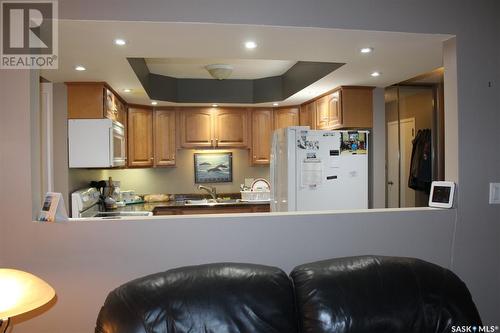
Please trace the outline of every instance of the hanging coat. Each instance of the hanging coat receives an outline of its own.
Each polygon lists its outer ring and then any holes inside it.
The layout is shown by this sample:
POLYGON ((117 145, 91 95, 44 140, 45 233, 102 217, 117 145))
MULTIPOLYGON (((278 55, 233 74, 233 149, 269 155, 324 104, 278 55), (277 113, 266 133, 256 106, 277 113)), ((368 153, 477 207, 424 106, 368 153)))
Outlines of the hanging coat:
POLYGON ((429 193, 432 181, 432 138, 430 129, 418 130, 416 137, 415 137, 413 141, 412 155, 408 182, 408 186, 412 189, 429 193))

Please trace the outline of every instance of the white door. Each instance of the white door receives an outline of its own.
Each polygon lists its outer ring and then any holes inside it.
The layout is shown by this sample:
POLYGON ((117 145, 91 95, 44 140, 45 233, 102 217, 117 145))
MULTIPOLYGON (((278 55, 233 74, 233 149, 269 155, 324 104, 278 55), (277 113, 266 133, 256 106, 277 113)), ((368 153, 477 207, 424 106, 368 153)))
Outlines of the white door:
POLYGON ((411 161, 412 146, 412 142, 415 135, 415 118, 401 119, 399 127, 397 121, 387 123, 387 208, 410 207, 415 207, 415 192, 408 187, 408 180, 411 161), (400 131, 400 140, 398 140, 398 127, 400 131))

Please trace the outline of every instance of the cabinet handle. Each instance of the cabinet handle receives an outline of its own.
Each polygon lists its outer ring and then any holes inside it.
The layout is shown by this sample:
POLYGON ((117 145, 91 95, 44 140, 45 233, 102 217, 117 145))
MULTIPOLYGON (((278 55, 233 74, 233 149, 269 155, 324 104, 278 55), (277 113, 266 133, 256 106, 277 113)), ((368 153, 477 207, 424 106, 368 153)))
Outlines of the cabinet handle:
POLYGON ((216 146, 218 146, 218 138, 215 139, 216 143, 216 146))

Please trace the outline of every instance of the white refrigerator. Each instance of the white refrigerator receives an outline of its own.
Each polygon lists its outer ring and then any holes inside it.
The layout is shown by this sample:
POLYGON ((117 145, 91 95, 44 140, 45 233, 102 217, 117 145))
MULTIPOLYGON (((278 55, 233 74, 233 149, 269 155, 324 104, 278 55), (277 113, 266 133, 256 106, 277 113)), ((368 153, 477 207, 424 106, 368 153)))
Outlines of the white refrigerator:
POLYGON ((302 211, 336 210, 368 208, 368 131, 341 131, 311 130, 306 126, 280 128, 273 133, 270 170, 271 186, 271 212, 302 211))

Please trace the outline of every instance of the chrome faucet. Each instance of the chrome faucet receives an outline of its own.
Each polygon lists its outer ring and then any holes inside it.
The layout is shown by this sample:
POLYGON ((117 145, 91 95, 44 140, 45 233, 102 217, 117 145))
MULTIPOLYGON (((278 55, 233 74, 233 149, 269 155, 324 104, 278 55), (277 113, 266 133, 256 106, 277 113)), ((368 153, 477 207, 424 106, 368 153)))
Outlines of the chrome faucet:
POLYGON ((203 190, 207 191, 214 200, 217 200, 217 196, 216 187, 209 187, 201 185, 199 185, 198 188, 199 190, 203 190))

